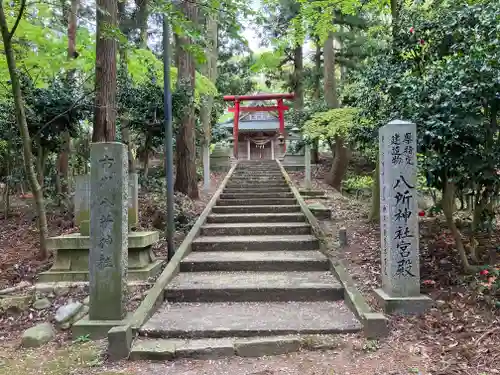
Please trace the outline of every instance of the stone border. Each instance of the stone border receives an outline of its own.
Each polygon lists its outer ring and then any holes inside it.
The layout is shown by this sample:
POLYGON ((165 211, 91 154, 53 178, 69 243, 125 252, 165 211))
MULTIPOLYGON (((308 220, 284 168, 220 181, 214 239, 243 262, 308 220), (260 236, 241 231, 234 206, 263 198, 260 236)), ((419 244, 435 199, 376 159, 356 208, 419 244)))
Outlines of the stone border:
POLYGON ((327 240, 318 220, 311 212, 295 185, 279 160, 276 160, 284 176, 303 212, 311 226, 314 234, 318 238, 320 245, 320 251, 324 253, 329 259, 332 271, 338 279, 344 288, 344 300, 363 325, 363 330, 367 338, 374 339, 384 337, 389 334, 388 321, 384 314, 372 311, 365 299, 356 287, 354 282, 346 270, 347 269, 340 259, 334 259, 326 250, 333 245, 338 250, 338 246, 332 244, 327 240))
POLYGON ((133 340, 137 331, 153 314, 164 301, 164 289, 177 274, 179 271, 181 260, 190 253, 193 240, 199 235, 202 226, 211 212, 224 188, 238 164, 236 162, 231 168, 197 220, 186 237, 176 251, 174 256, 160 275, 153 286, 148 292, 145 298, 138 307, 127 324, 115 327, 109 330, 108 335, 108 353, 111 360, 115 360, 128 358, 133 340))

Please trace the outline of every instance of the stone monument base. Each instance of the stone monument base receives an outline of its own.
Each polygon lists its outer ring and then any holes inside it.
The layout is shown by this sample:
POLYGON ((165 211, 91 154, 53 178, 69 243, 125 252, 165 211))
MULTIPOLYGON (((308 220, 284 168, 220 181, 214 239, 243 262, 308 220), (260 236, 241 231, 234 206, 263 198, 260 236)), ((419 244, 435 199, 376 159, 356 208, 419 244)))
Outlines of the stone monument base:
MULTIPOLYGON (((39 282, 62 282, 89 281, 89 260, 90 238, 79 233, 64 235, 48 239, 48 245, 50 250, 56 250, 54 263, 51 269, 39 275, 39 282)), ((147 281, 150 277, 154 277, 160 272, 163 261, 156 258, 152 251, 151 247, 159 241, 159 233, 155 231, 149 231, 147 232, 129 232, 128 239, 128 275, 127 277, 129 281, 147 281)))
POLYGON ((327 220, 331 219, 331 210, 319 202, 315 202, 317 203, 311 203, 307 205, 309 209, 317 219, 322 220, 327 220))
POLYGON ((382 289, 379 288, 374 290, 376 298, 381 305, 385 313, 390 314, 413 315, 418 315, 424 313, 434 305, 434 301, 429 296, 423 295, 408 297, 393 297, 388 294, 382 289))
POLYGON ((88 315, 74 324, 71 329, 73 340, 77 339, 80 337, 88 335, 89 339, 95 340, 107 338, 108 331, 114 327, 126 325, 129 322, 133 315, 132 313, 128 313, 124 320, 90 320, 88 315))

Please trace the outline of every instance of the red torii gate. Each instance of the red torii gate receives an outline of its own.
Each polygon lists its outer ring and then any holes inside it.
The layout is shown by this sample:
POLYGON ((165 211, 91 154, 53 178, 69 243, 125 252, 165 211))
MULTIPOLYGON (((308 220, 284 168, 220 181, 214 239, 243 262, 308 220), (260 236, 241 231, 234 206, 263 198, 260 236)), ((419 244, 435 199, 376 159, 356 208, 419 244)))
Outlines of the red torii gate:
MULTIPOLYGON (((234 147, 234 155, 237 160, 238 158, 238 129, 240 112, 250 112, 273 111, 278 111, 279 123, 279 131, 284 140, 285 135, 284 122, 284 111, 289 109, 289 107, 283 104, 284 99, 294 99, 294 93, 290 93, 288 94, 265 94, 245 95, 237 96, 229 95, 223 97, 224 101, 230 102, 234 102, 234 107, 230 107, 227 111, 235 113, 234 117, 233 136, 234 142, 236 142, 236 147, 234 147), (254 101, 257 100, 276 100, 277 106, 251 107, 241 107, 239 102, 248 101, 254 101)), ((286 151, 286 144, 284 144, 284 151, 286 151)))

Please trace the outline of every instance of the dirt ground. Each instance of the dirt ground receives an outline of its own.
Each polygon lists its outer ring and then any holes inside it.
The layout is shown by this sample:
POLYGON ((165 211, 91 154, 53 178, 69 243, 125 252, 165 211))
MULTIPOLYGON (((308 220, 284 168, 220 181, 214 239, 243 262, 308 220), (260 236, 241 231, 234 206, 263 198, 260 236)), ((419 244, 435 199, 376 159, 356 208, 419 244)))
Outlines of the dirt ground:
MULTIPOLYGON (((406 374, 461 375, 485 375, 500 374, 500 309, 491 307, 480 293, 473 287, 476 277, 463 274, 449 234, 439 218, 423 217, 420 222, 421 264, 422 292, 431 295, 436 301, 436 308, 419 317, 390 316, 391 335, 383 340, 369 341, 358 335, 339 336, 339 347, 334 350, 312 352, 304 351, 287 355, 259 358, 243 358, 235 357, 211 361, 181 360, 170 362, 129 362, 107 363, 103 352, 104 343, 73 343, 63 340, 49 344, 35 351, 19 350, 15 340, 9 340, 0 352, 0 374, 84 375, 226 375, 355 375, 402 375, 406 374)), ((380 262, 378 226, 365 222, 369 204, 342 196, 323 183, 320 172, 314 186, 327 191, 329 199, 322 202, 332 209, 332 220, 322 222, 326 233, 336 239, 339 227, 346 227, 350 245, 339 255, 344 258, 350 273, 372 307, 378 309, 372 296, 372 290, 379 285, 380 262)), ((292 177, 299 185, 303 178, 302 173, 291 173, 292 177)), ((22 231, 14 231, 10 232, 19 235, 18 243, 24 243, 22 231)), ((31 233, 30 241, 33 247, 36 241, 31 233)))

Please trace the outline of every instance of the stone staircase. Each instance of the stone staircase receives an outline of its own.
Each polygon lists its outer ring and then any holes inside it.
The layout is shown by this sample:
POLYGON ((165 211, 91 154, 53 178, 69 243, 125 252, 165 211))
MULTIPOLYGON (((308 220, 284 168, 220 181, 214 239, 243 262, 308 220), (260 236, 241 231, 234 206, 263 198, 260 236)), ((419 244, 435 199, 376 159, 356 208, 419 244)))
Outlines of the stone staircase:
POLYGON ((361 325, 344 303, 342 287, 329 270, 329 262, 319 250, 319 244, 275 161, 249 161, 239 163, 202 229, 201 234, 192 244, 192 252, 182 260, 179 273, 165 290, 166 301, 140 330, 131 352, 131 359, 169 359, 183 357, 209 358, 234 355, 247 356, 271 355, 297 350, 303 346, 305 335, 321 335, 361 331, 361 325))

